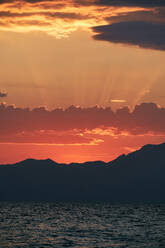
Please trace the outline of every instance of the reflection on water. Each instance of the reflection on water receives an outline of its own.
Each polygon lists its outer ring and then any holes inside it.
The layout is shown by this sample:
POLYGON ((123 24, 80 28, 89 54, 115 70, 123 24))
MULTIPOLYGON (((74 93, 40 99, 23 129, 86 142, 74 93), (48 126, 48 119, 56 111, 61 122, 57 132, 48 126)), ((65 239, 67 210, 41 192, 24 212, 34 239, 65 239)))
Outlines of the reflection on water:
POLYGON ((137 248, 165 248, 165 205, 113 205, 101 203, 98 204, 72 203, 6 203, 0 203, 0 248, 5 248, 9 247, 16 248, 26 248, 67 247, 95 247, 102 248, 100 247, 137 248))

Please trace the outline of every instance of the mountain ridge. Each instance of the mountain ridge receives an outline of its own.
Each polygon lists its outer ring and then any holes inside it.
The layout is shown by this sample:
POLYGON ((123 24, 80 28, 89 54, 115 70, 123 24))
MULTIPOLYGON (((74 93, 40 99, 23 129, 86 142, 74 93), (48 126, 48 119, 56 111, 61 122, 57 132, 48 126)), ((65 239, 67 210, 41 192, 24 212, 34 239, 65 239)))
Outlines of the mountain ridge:
POLYGON ((120 203, 135 202, 149 202, 156 203, 161 202, 165 203, 165 143, 157 145, 147 145, 127 155, 121 155, 116 159, 107 163, 100 161, 91 161, 83 163, 77 163, 63 164, 57 163, 50 159, 40 160, 28 159, 9 166, 1 165, 0 168, 0 201, 107 201, 120 203))
POLYGON ((73 165, 77 165, 94 164, 98 163, 106 165, 112 164, 111 163, 119 160, 125 158, 127 158, 133 155, 143 151, 148 152, 152 150, 152 151, 156 149, 161 148, 165 149, 165 142, 164 142, 160 144, 147 144, 143 146, 139 149, 134 151, 127 154, 122 154, 120 155, 116 158, 111 161, 107 162, 99 160, 80 162, 62 163, 57 162, 53 160, 50 158, 42 159, 28 158, 21 161, 19 161, 15 163, 4 164, 0 164, 0 166, 6 165, 10 166, 11 165, 18 165, 26 163, 35 162, 46 162, 50 164, 50 163, 56 165, 68 165, 66 166, 73 165))

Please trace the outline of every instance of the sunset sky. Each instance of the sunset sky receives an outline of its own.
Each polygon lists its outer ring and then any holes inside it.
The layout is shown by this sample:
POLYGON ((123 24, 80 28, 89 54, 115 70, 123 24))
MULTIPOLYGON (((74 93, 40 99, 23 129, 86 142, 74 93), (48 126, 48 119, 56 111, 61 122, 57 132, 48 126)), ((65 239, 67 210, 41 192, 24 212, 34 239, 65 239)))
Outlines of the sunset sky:
POLYGON ((148 143, 158 144, 165 141, 165 0, 46 0, 0 0, 0 149, 0 163, 11 163, 28 158, 50 158, 58 162, 81 162, 95 160, 109 161, 123 153, 127 154, 148 143))

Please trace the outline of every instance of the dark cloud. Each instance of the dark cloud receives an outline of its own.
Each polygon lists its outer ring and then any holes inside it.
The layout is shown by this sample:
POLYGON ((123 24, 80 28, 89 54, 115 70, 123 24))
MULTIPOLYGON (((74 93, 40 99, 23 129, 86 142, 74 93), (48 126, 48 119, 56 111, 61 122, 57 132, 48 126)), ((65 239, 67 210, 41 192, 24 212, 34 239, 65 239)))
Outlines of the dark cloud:
POLYGON ((161 6, 165 6, 165 1, 163 0, 100 0, 96 1, 97 6, 98 5, 113 6, 126 6, 130 7, 134 6, 143 7, 150 7, 161 6))
POLYGON ((34 12, 21 12, 21 13, 6 11, 0 11, 0 18, 4 18, 9 17, 13 18, 20 17, 29 17, 34 15, 36 13, 34 12))
POLYGON ((1 141, 10 142, 14 142, 14 140, 18 142, 54 142, 54 138, 58 144, 61 139, 63 143, 67 142, 67 138, 73 142, 81 141, 86 142, 86 138, 79 136, 80 132, 86 132, 86 130, 92 130, 97 128, 106 129, 115 129, 116 135, 125 131, 134 135, 144 135, 149 133, 165 135, 165 108, 161 108, 153 103, 145 103, 135 106, 134 110, 131 112, 128 107, 124 107, 114 112, 109 108, 101 108, 97 107, 85 108, 79 108, 72 106, 64 110, 62 109, 56 109, 49 111, 42 107, 33 109, 32 110, 20 108, 16 108, 13 106, 8 106, 2 103, 0 104, 0 116, 1 120, 0 125, 0 135, 1 141), (61 136, 64 133, 65 138, 61 136))
MULTIPOLYGON (((142 7, 152 7, 161 6, 165 6, 165 1, 163 0, 98 0, 92 1, 94 0, 73 0, 72 3, 76 5, 83 5, 87 6, 91 5, 106 6, 126 6, 131 7, 135 6, 142 7)), ((55 2, 60 3, 60 1, 58 0, 24 0, 26 2, 33 3, 37 3, 44 2, 49 3, 55 2)), ((12 1, 13 0, 0 0, 0 4, 3 3, 7 3, 16 2, 16 0, 12 1)))
POLYGON ((12 1, 8 0, 0 0, 0 4, 4 3, 8 3, 12 1))
POLYGON ((165 8, 155 8, 157 9, 152 9, 148 10, 148 9, 138 11, 128 12, 119 13, 118 15, 114 16, 112 16, 105 18, 105 20, 112 24, 113 23, 126 22, 141 21, 155 23, 165 23, 165 8))
POLYGON ((81 20, 88 19, 91 17, 88 15, 84 15, 73 13, 68 13, 56 12, 42 13, 41 11, 40 15, 43 15, 49 18, 50 18, 54 19, 52 18, 68 19, 72 19, 81 20))
POLYGON ((92 37, 96 40, 110 41, 109 42, 126 44, 140 46, 138 47, 146 48, 162 50, 165 50, 165 24, 158 24, 154 23, 144 22, 136 21, 138 22, 121 22, 108 25, 93 27, 92 30, 97 34, 92 37))
POLYGON ((57 19, 55 18, 66 19, 74 19, 78 20, 89 19, 89 15, 84 15, 73 13, 56 12, 37 12, 39 11, 33 12, 24 12, 20 13, 7 11, 0 11, 0 18, 7 18, 5 17, 16 18, 29 17, 38 15, 41 16, 45 16, 46 18, 57 19))
POLYGON ((0 97, 2 98, 3 97, 7 97, 7 92, 4 92, 0 91, 0 97))

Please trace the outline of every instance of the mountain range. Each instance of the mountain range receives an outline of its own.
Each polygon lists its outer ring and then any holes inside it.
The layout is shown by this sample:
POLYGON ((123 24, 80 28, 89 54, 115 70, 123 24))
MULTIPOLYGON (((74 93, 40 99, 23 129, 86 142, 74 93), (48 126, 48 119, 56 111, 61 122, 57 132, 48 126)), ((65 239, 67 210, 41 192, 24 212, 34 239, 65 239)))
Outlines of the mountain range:
POLYGON ((57 163, 50 159, 42 160, 28 159, 15 164, 4 165, 0 165, 0 201, 76 201, 106 201, 114 203, 165 203, 165 143, 157 145, 145 145, 140 149, 127 155, 122 155, 112 161, 107 163, 99 161, 81 163, 61 164, 57 163))

